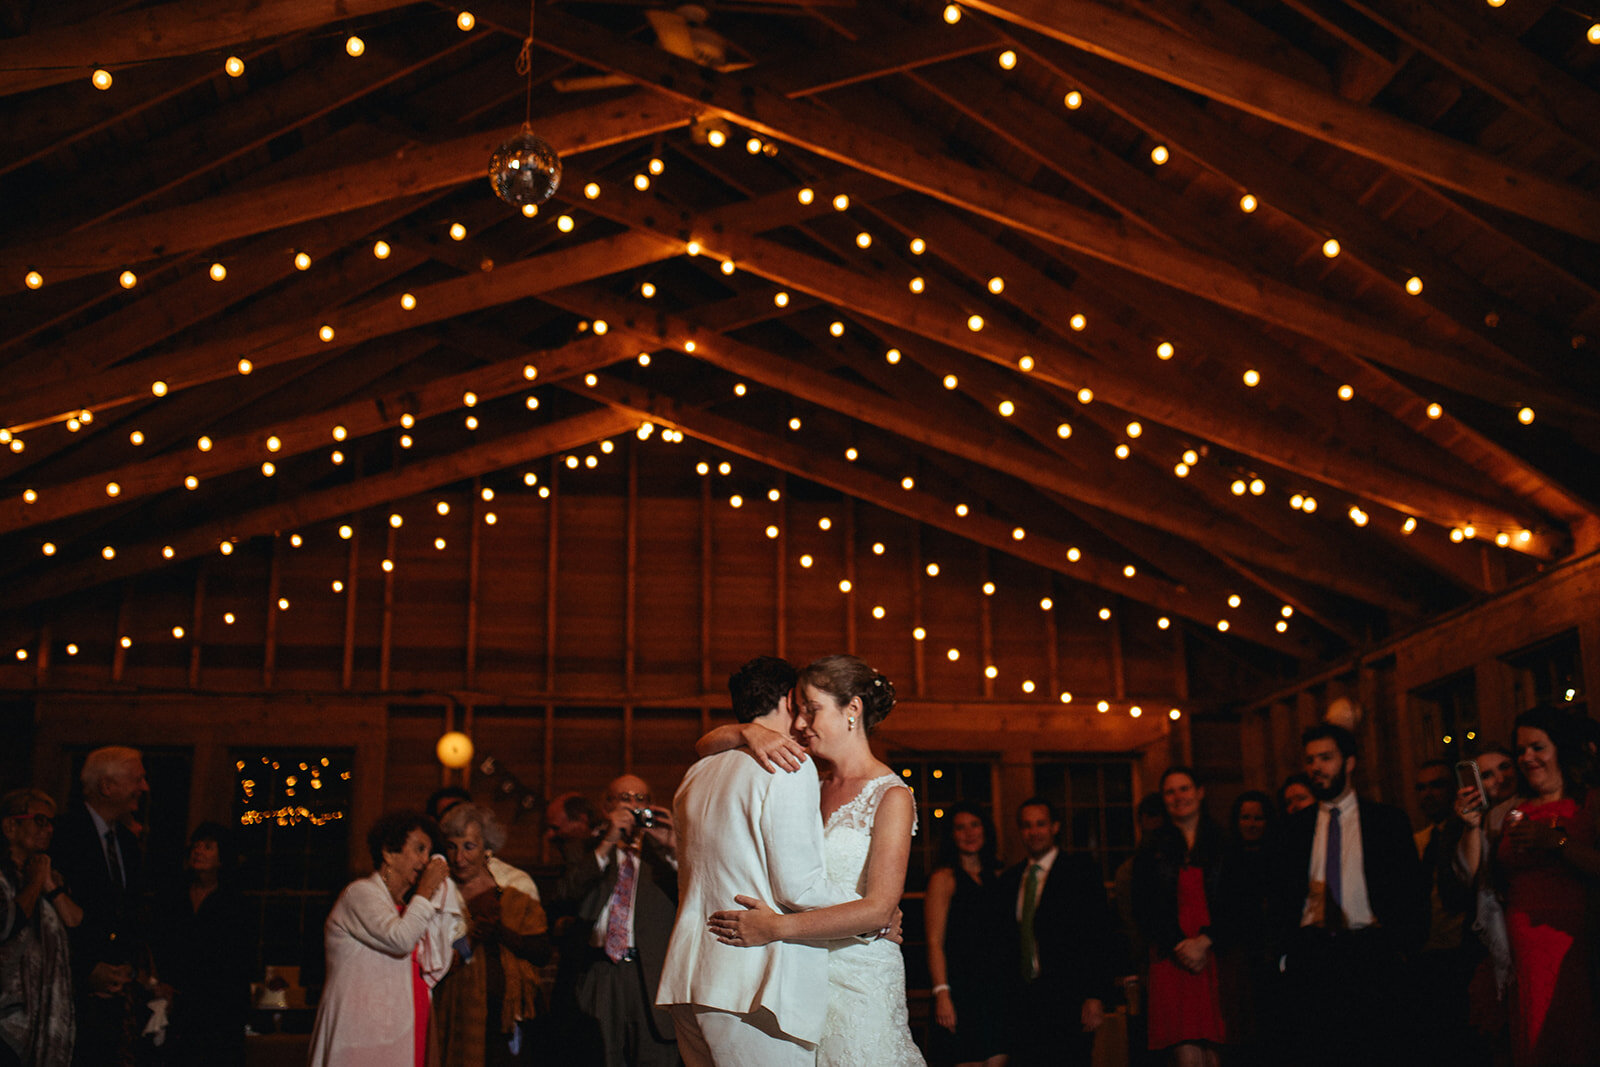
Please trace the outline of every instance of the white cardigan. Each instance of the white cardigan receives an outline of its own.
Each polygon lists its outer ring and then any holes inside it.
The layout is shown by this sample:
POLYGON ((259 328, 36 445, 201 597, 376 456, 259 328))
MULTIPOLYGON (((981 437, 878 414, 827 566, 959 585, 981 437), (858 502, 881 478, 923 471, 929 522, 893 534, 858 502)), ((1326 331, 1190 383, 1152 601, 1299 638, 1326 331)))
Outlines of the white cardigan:
POLYGON ((378 873, 350 884, 338 899, 325 924, 326 984, 319 1005, 311 1041, 310 1067, 402 1067, 413 1062, 415 1045, 411 952, 420 945, 423 976, 430 990, 450 967, 452 942, 464 927, 460 896, 448 878, 430 900, 415 895, 401 915, 378 873))

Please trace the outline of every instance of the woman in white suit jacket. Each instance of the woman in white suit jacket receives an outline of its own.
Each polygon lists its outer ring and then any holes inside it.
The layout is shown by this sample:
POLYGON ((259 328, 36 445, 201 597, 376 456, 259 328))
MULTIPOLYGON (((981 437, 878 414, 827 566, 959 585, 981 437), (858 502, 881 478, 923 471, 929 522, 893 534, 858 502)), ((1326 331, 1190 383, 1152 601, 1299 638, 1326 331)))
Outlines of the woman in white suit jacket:
POLYGON ((451 944, 462 922, 460 902, 448 879, 448 866, 442 857, 429 858, 432 844, 425 815, 398 811, 381 817, 369 832, 368 843, 376 870, 371 876, 354 881, 342 892, 325 925, 327 977, 311 1040, 310 1067, 422 1067, 425 1058, 429 997, 433 985, 448 971, 452 958, 451 944))

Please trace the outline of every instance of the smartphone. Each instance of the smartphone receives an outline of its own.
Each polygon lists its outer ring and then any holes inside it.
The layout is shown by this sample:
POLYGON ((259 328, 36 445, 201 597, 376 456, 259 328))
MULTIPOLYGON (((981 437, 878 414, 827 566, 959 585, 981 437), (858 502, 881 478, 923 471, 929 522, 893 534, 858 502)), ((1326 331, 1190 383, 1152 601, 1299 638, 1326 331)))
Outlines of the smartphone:
POLYGON ((1479 797, 1479 806, 1474 810, 1483 811, 1488 809, 1487 796, 1477 764, 1470 760, 1458 761, 1455 766, 1459 785, 1463 789, 1470 787, 1477 789, 1479 797))

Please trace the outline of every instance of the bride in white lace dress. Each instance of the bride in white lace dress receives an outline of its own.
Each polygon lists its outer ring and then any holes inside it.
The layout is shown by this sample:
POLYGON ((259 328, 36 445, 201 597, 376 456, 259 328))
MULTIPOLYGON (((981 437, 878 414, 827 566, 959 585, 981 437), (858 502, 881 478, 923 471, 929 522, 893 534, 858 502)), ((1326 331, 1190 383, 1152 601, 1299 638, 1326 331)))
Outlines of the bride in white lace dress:
POLYGON ((888 928, 899 905, 916 820, 912 793, 892 770, 873 755, 866 736, 894 707, 892 683, 853 656, 830 656, 813 663, 800 673, 797 691, 800 698, 795 724, 815 756, 831 765, 832 773, 821 785, 825 862, 828 880, 861 894, 861 900, 815 911, 778 914, 753 897, 735 898, 748 910, 718 912, 711 917, 711 928, 724 943, 753 946, 779 940, 830 940, 827 1018, 817 1052, 818 1067, 922 1067, 925 1061, 910 1037, 906 1005, 904 960, 899 945, 887 939, 854 937, 861 932, 888 928))

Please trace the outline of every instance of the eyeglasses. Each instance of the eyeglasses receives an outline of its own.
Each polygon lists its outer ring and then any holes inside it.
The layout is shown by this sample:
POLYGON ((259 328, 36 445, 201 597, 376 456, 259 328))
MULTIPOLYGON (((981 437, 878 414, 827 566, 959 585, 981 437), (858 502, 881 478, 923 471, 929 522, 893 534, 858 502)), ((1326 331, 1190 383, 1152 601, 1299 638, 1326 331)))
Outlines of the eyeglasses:
POLYGON ((651 800, 650 793, 618 793, 612 795, 614 800, 626 803, 639 804, 649 804, 651 800))
POLYGON ((40 828, 53 828, 54 820, 51 816, 40 813, 36 813, 30 816, 26 814, 19 814, 7 816, 8 819, 22 821, 30 819, 40 828))

